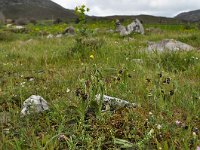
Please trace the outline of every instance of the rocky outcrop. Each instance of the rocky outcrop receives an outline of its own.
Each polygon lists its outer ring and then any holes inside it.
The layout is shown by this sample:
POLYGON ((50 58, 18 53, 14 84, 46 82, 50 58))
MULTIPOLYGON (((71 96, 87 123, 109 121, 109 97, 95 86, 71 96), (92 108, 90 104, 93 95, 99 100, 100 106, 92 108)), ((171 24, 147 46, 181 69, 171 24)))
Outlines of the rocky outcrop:
POLYGON ((137 33, 144 34, 144 28, 142 24, 139 19, 135 19, 133 22, 126 27, 122 25, 121 24, 119 20, 116 21, 116 32, 119 32, 121 36, 126 36, 134 32, 137 33))

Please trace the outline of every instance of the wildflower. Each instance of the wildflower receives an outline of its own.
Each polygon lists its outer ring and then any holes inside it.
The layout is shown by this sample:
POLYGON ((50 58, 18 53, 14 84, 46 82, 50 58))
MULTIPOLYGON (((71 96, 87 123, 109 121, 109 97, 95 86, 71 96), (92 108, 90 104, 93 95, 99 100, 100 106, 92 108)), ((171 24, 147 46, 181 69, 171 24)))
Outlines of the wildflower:
POLYGON ((196 150, 200 150, 200 145, 199 147, 198 145, 196 150))
POLYGON ((193 137, 196 138, 197 136, 196 132, 193 132, 193 137))
POLYGON ((27 82, 24 82, 20 83, 21 86, 24 87, 26 83, 27 82))
POLYGON ((121 70, 120 69, 119 74, 122 74, 123 72, 123 70, 121 70))
POLYGON ((153 132, 154 134, 154 129, 151 129, 148 134, 150 136, 152 136, 153 132))
POLYGON ((30 78, 29 81, 34 81, 34 78, 30 78))
POLYGON ((3 130, 4 135, 5 134, 9 134, 10 133, 10 129, 8 128, 4 129, 3 130))
POLYGON ((170 96, 174 95, 174 90, 171 90, 170 92, 170 96))
POLYGON ((167 77, 163 82, 164 83, 170 84, 171 78, 167 77))
POLYGON ((157 126, 158 131, 159 130, 163 127, 159 124, 157 126))
POLYGON ((178 127, 181 123, 181 121, 177 120, 175 122, 178 127))
POLYGON ((61 142, 67 141, 68 139, 64 134, 60 134, 58 137, 58 141, 61 142))
POLYGON ((94 55, 90 55, 90 58, 93 59, 94 59, 94 55))
POLYGON ((146 80, 149 84, 151 81, 151 79, 147 78, 146 80))
POLYGON ((148 94, 148 97, 152 97, 153 95, 150 91, 148 94))
POLYGON ((129 73, 128 76, 129 78, 133 78, 132 77, 129 73))
POLYGON ((70 91, 70 89, 68 87, 66 91, 68 94, 70 91))
POLYGON ((158 75, 160 78, 163 76, 161 71, 158 75))
POLYGON ((149 115, 153 115, 153 113, 151 112, 149 112, 149 115))

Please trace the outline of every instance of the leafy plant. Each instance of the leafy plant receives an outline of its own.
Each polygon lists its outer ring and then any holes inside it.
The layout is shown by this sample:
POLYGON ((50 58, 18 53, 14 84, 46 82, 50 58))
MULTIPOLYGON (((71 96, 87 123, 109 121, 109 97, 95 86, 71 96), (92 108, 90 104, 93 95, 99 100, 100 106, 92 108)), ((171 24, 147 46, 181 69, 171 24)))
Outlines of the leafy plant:
POLYGON ((86 36, 87 27, 86 22, 86 14, 84 13, 89 12, 89 7, 88 9, 85 5, 81 5, 83 6, 75 7, 75 13, 78 17, 79 22, 78 23, 78 27, 81 34, 81 35, 86 36))

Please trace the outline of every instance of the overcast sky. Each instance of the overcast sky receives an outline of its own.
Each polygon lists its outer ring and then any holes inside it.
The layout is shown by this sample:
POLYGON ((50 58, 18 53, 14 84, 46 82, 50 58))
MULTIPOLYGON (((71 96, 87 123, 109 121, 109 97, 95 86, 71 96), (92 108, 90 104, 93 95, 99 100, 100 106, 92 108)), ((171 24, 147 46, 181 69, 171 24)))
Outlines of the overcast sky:
POLYGON ((200 9, 200 0, 51 0, 61 5, 66 8, 73 9, 77 6, 84 4, 91 9, 88 15, 102 16, 119 15, 132 15, 147 14, 151 15, 160 16, 172 17, 176 15, 181 12, 193 10, 200 9))

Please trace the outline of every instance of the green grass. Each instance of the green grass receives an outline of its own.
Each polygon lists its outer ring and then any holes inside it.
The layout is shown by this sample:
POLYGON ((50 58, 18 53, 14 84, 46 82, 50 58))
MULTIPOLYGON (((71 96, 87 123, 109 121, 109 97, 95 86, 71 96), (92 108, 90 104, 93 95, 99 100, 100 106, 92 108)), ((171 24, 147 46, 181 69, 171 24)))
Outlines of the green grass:
MULTIPOLYGON (((147 53, 145 49, 147 45, 147 41, 157 41, 167 38, 173 38, 192 45, 198 49, 200 46, 200 42, 199 38, 200 30, 195 29, 187 30, 181 25, 146 25, 146 28, 159 28, 161 32, 158 33, 149 31, 146 35, 131 35, 130 37, 122 38, 117 34, 106 33, 106 29, 110 28, 111 23, 107 24, 92 24, 88 25, 90 29, 99 28, 99 32, 90 33, 89 37, 83 39, 81 43, 76 41, 77 37, 66 37, 50 39, 41 36, 41 32, 53 33, 54 34, 61 32, 65 28, 66 24, 47 26, 43 25, 27 26, 29 32, 25 34, 7 32, 6 38, 0 33, 0 114, 1 124, 0 149, 97 149, 118 149, 131 147, 131 149, 196 149, 200 144, 200 122, 200 51, 183 52, 147 53), (114 112, 109 112, 103 113, 99 112, 100 104, 93 103, 94 95, 98 93, 102 93, 130 101, 139 104, 138 108, 132 109, 120 109, 114 112), (21 118, 20 113, 23 101, 33 94, 39 95, 45 98, 48 102, 50 107, 50 111, 21 118), (93 107, 95 114, 85 120, 88 106, 93 107), (89 98, 77 97, 76 93, 79 88, 89 98), (4 112, 9 119, 1 119, 4 112), (141 63, 135 62, 134 59, 142 59, 141 63), (170 84, 164 83, 170 77, 170 84), (177 120, 181 122, 180 125, 176 125, 177 120), (29 81, 30 77, 35 80, 29 81), (62 134, 66 138, 61 138, 62 134), (93 55, 94 59, 89 56, 93 55)), ((1 33, 5 32, 3 27, 1 33)))

